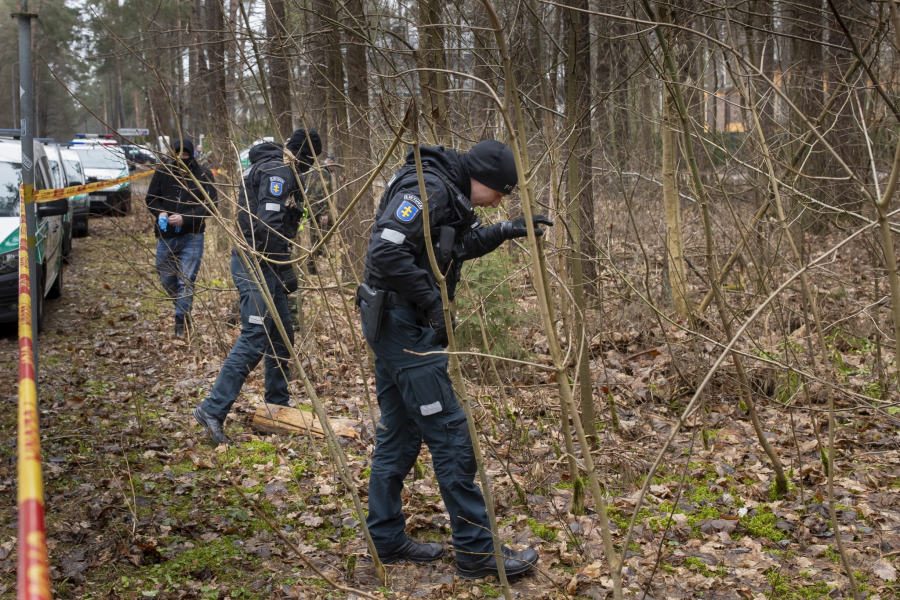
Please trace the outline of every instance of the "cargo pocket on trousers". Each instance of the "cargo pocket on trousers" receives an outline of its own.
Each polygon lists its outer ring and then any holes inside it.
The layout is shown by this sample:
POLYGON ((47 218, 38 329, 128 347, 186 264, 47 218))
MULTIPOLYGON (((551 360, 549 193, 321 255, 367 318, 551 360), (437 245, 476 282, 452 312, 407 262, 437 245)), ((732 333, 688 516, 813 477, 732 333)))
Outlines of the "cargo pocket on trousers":
POLYGON ((405 405, 410 417, 425 417, 437 414, 450 409, 457 402, 444 364, 436 364, 401 370, 397 376, 398 383, 405 405))
POLYGON ((477 471, 477 464, 475 459, 473 447, 467 421, 464 413, 461 417, 445 424, 445 428, 450 446, 456 457, 458 471, 457 476, 462 475, 467 479, 474 476, 477 471))

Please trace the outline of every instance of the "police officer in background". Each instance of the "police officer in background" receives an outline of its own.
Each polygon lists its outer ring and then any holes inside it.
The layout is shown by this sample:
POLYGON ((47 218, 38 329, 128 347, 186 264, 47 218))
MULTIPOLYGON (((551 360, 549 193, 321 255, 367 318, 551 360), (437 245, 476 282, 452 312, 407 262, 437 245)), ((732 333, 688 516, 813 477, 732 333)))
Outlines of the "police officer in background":
POLYGON ((216 444, 229 443, 223 432, 223 424, 249 373, 265 358, 265 403, 287 406, 289 398, 288 374, 290 354, 274 321, 278 317, 286 331, 289 343, 293 345, 293 331, 286 294, 297 290, 297 280, 291 265, 278 265, 264 260, 289 261, 291 241, 295 238, 303 215, 301 188, 305 183, 294 175, 294 169, 300 174, 308 170, 322 149, 321 141, 315 129, 301 129, 295 131, 284 148, 278 143, 264 143, 253 147, 249 154, 251 165, 243 174, 243 181, 239 192, 238 223, 247 245, 259 255, 259 260, 247 252, 243 257, 236 249, 232 250, 231 273, 240 296, 241 334, 225 361, 209 396, 192 414, 216 444), (278 315, 270 315, 256 280, 258 264, 262 272, 263 282, 271 294, 278 315))
MULTIPOLYGON (((483 495, 474 482, 476 463, 465 414, 459 405, 447 371, 446 354, 416 355, 438 351, 448 343, 440 291, 431 268, 425 245, 423 211, 412 150, 405 164, 389 182, 378 207, 365 261, 365 283, 356 291, 364 333, 375 354, 377 395, 381 413, 370 474, 368 527, 382 562, 389 564, 403 560, 427 562, 439 559, 444 552, 441 544, 416 542, 407 537, 401 498, 403 481, 415 463, 423 440, 429 447, 442 497, 450 517, 458 576, 475 579, 498 573, 483 495)), ((506 240, 527 236, 525 217, 482 227, 472 207, 495 207, 519 182, 511 149, 496 140, 484 140, 464 154, 442 147, 421 147, 432 241, 439 268, 446 274, 448 291, 452 300, 463 262, 490 253, 506 240)), ((524 574, 539 558, 532 548, 519 552, 503 547, 504 562, 507 575, 524 574)), ((534 224, 553 225, 548 218, 535 215, 534 224)))

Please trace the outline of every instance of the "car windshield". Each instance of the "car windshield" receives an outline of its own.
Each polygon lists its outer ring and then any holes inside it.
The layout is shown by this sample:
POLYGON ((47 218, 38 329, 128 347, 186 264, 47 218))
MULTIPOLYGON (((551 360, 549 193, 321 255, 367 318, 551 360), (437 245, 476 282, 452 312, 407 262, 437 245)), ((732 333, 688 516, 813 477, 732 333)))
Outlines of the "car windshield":
POLYGON ((21 163, 0 162, 0 217, 20 216, 20 208, 19 187, 21 183, 21 163))
POLYGON ((76 160, 68 159, 64 159, 65 170, 68 177, 69 184, 73 186, 78 185, 82 185, 85 183, 80 162, 76 160))
POLYGON ((122 156, 121 150, 117 149, 114 150, 107 146, 98 146, 89 148, 79 148, 78 151, 81 157, 83 165, 85 169, 116 169, 118 170, 127 169, 127 164, 122 156))

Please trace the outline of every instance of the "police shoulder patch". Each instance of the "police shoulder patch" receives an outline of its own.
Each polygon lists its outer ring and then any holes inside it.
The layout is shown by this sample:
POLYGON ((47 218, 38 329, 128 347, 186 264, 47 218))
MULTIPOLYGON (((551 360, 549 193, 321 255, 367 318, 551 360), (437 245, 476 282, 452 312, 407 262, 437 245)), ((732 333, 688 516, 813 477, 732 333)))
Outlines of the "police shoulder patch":
POLYGON ((278 196, 282 195, 284 187, 284 181, 282 178, 273 176, 274 177, 270 177, 269 192, 274 196, 278 196))
POLYGON ((403 199, 412 203, 416 205, 420 210, 422 207, 422 203, 419 197, 413 194, 404 194, 403 199))
POLYGON ((416 217, 420 210, 417 206, 405 198, 398 208, 395 214, 396 214, 397 219, 403 222, 411 222, 416 217))

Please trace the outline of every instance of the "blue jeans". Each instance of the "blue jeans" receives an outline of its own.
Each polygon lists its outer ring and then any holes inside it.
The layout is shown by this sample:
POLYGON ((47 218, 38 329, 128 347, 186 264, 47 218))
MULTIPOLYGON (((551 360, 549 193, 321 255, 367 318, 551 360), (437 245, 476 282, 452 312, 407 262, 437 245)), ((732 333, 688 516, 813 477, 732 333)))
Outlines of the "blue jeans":
MULTIPOLYGON (((242 330, 240 336, 223 364, 209 397, 205 399, 201 406, 204 411, 224 421, 249 374, 264 357, 265 373, 265 403, 287 406, 290 395, 288 381, 290 354, 263 299, 260 289, 241 258, 233 254, 231 260, 232 277, 240 295, 241 319, 242 330)), ((265 284, 272 296, 280 320, 293 346, 294 336, 285 289, 272 269, 265 265, 261 268, 265 284)), ((252 273, 256 273, 255 266, 252 273)))
POLYGON ((158 240, 156 254, 156 266, 163 289, 174 301, 176 317, 182 317, 191 315, 194 287, 204 250, 204 233, 190 234, 174 238, 158 240))
POLYGON ((447 370, 447 355, 414 356, 404 349, 422 353, 442 350, 433 341, 433 329, 416 325, 416 310, 408 308, 394 308, 385 311, 379 341, 371 345, 375 354, 377 399, 381 410, 372 462, 369 486, 369 512, 367 524, 379 554, 391 555, 407 540, 401 496, 404 480, 416 461, 423 441, 429 447, 441 494, 449 516, 458 560, 471 562, 494 550, 483 495, 474 482, 477 468, 465 414, 457 400, 447 370))

